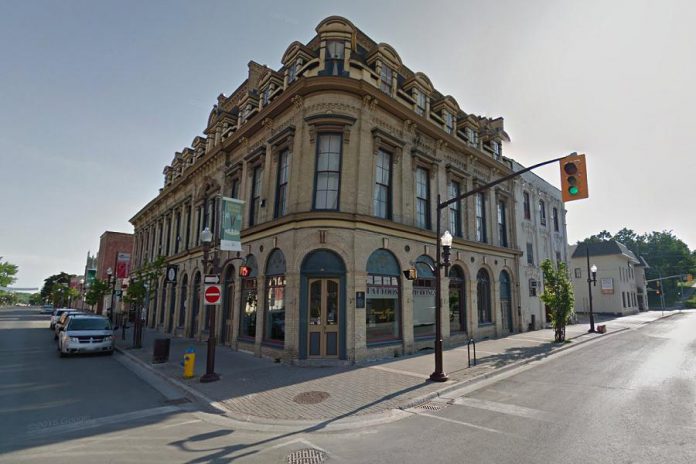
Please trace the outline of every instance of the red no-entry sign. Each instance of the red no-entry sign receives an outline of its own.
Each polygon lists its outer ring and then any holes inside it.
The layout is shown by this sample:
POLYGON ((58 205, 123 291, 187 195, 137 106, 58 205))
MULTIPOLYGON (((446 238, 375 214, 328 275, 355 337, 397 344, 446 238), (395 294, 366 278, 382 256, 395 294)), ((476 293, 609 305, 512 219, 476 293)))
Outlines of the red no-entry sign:
POLYGON ((205 285, 204 295, 205 303, 213 305, 219 304, 221 299, 221 290, 220 285, 205 285))

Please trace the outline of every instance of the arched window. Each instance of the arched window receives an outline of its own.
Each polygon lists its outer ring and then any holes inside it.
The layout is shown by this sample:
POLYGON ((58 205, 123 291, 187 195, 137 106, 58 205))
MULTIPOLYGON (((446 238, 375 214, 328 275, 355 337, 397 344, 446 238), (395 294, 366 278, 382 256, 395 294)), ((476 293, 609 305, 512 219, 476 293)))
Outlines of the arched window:
POLYGON ((366 325, 366 340, 368 344, 378 342, 401 339, 400 278, 400 267, 392 253, 385 249, 377 249, 368 257, 367 266, 366 325))
POLYGON ((178 327, 181 328, 185 326, 185 321, 187 305, 188 287, 188 276, 184 275, 182 279, 182 283, 180 289, 180 304, 178 322, 178 327))
POLYGON ((233 265, 229 265, 225 271, 224 278, 221 325, 220 332, 220 343, 223 344, 227 343, 232 325, 234 293, 235 283, 235 269, 233 265))
POLYGON ((489 273, 484 269, 479 269, 477 276, 477 300, 479 324, 492 323, 492 312, 491 303, 492 305, 491 285, 489 273))
POLYGON ((504 331, 512 332, 513 330, 512 305, 511 294, 512 296, 510 276, 506 270, 501 271, 499 279, 500 283, 500 298, 502 322, 504 331))
POLYGON ((467 332, 466 317, 466 294, 464 274, 459 266, 452 266, 449 271, 449 302, 450 332, 467 332))
POLYGON ((269 342, 284 343, 285 323, 285 312, 286 264, 284 255, 280 249, 274 249, 269 256, 266 267, 266 304, 264 309, 265 315, 264 340, 269 342))
POLYGON ((250 268, 250 272, 246 277, 242 278, 241 285, 241 300, 240 323, 240 330, 239 337, 248 340, 253 340, 256 335, 256 318, 258 302, 257 287, 257 283, 258 267, 255 259, 253 255, 249 255, 246 259, 246 266, 250 268))
POLYGON ((170 283, 170 289, 169 313, 167 319, 167 327, 166 325, 168 331, 172 331, 174 328, 174 315, 176 308, 176 282, 170 283))
POLYGON ((414 337, 426 337, 433 336, 435 332, 435 275, 433 271, 435 263, 429 256, 423 255, 416 260, 416 265, 418 277, 414 282, 413 287, 413 325, 414 337))

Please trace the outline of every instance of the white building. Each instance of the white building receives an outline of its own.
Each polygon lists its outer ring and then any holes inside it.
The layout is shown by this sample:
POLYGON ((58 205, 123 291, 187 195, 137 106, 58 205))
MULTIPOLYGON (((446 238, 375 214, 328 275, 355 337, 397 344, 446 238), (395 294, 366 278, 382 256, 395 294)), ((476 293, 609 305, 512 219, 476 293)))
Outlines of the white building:
POLYGON ((593 264, 597 267, 596 284, 592 286, 593 312, 623 315, 631 314, 648 309, 647 290, 645 271, 648 265, 642 257, 638 257, 625 246, 619 242, 613 240, 604 242, 587 244, 582 243, 571 248, 571 279, 574 287, 576 312, 589 313, 588 278, 588 270, 587 255, 589 250, 590 268, 593 264))
MULTIPOLYGON (((539 298, 543 290, 543 273, 539 264, 548 258, 555 263, 561 261, 568 264, 568 253, 566 224, 565 217, 566 213, 560 190, 556 188, 534 173, 528 172, 521 175, 515 182, 516 229, 519 247, 524 252, 519 262, 519 283, 520 305, 518 309, 524 330, 542 328, 548 320, 544 303, 539 298)), ((517 171, 525 167, 513 160, 513 170, 517 171)))

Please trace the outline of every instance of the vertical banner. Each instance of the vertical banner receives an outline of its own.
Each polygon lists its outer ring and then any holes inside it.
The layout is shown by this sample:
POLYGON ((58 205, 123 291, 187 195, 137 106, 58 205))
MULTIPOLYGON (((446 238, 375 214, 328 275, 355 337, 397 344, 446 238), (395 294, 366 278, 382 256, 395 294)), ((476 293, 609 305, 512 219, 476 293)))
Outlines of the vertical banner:
POLYGON ((93 284, 96 277, 96 269, 88 269, 87 272, 86 279, 85 277, 85 282, 87 286, 91 286, 93 284))
POLYGON ((221 206, 220 237, 220 250, 225 251, 242 251, 240 234, 242 226, 244 205, 244 201, 232 198, 222 197, 220 202, 221 206))
POLYGON ((119 252, 117 256, 116 271, 116 278, 123 279, 128 277, 130 264, 130 254, 128 253, 119 252))

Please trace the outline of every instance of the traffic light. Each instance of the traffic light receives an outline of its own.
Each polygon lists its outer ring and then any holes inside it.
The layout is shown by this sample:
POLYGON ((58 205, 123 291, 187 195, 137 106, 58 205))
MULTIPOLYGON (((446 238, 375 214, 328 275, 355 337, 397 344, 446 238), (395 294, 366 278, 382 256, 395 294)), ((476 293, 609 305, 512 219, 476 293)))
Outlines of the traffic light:
POLYGON ((251 268, 249 266, 245 266, 245 265, 240 267, 239 274, 242 277, 247 277, 249 276, 251 272, 251 268))
POLYGON ((413 267, 403 271, 404 277, 408 280, 413 280, 417 279, 417 271, 415 267, 413 267))
POLYGON ((584 154, 572 154, 560 160, 561 182, 562 197, 564 202, 588 198, 589 195, 588 190, 586 164, 584 154))

